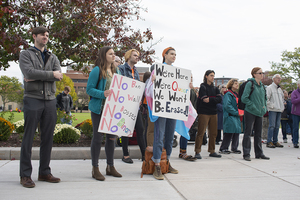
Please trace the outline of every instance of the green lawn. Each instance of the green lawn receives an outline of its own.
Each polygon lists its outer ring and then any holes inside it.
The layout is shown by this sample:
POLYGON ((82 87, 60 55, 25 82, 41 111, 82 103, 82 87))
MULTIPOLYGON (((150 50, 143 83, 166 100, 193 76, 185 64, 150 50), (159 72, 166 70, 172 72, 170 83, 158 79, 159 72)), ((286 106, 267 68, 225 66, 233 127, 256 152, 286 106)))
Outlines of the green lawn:
MULTIPOLYGON (((89 113, 72 113, 72 115, 75 115, 75 119, 78 119, 73 121, 72 125, 75 126, 79 123, 80 123, 85 120, 91 118, 91 114, 89 113)), ((14 119, 11 121, 14 122, 18 121, 22 119, 23 119, 23 112, 20 113, 14 112, 14 119)), ((5 116, 4 114, 4 118, 6 118, 10 115, 9 114, 8 112, 5 116)))

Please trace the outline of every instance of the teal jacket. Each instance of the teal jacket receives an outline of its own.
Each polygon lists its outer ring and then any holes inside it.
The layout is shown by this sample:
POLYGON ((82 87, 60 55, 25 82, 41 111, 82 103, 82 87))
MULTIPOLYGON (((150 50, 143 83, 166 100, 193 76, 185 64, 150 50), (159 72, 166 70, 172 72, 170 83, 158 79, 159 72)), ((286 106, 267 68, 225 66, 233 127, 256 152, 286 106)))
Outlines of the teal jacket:
POLYGON ((267 108, 266 103, 267 99, 266 95, 266 91, 261 81, 259 86, 253 77, 248 79, 254 82, 254 89, 249 99, 250 90, 251 92, 251 87, 252 83, 249 81, 246 85, 241 99, 244 104, 245 102, 245 111, 246 111, 256 116, 261 117, 267 112, 267 108))
POLYGON ((241 133, 241 123, 239 115, 238 110, 236 99, 236 98, 230 91, 226 91, 224 96, 223 99, 223 132, 226 133, 241 133))
MULTIPOLYGON (((100 70, 98 66, 95 66, 91 72, 90 72, 88 80, 87 85, 86 91, 88 95, 92 97, 89 103, 89 105, 88 107, 90 111, 96 114, 100 114, 102 110, 102 100, 106 98, 104 95, 105 87, 106 83, 106 79, 104 78, 101 79, 99 83, 97 89, 96 87, 99 77, 99 70, 100 70)), ((117 74, 121 74, 120 73, 117 67, 117 74)))

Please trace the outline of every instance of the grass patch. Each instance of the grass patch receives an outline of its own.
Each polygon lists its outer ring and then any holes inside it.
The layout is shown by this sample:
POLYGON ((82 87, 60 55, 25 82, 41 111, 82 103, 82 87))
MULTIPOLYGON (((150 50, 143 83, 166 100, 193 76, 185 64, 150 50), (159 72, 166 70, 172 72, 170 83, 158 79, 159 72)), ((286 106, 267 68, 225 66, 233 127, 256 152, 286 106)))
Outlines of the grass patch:
MULTIPOLYGON (((89 113, 72 113, 72 115, 75 115, 75 119, 76 119, 78 120, 74 120, 72 123, 72 127, 73 125, 74 127, 78 124, 82 122, 87 119, 90 119, 91 118, 91 114, 89 113)), ((12 122, 13 123, 20 120, 24 118, 24 116, 23 112, 20 113, 14 112, 14 118, 12 122)))

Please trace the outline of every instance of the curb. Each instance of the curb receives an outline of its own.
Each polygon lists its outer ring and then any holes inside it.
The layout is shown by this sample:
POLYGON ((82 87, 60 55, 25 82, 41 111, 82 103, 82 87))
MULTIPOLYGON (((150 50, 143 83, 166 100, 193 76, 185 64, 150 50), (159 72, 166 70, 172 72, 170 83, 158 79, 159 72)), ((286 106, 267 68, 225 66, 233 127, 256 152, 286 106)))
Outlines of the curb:
MULTIPOLYGON (((53 147, 52 150, 51 156, 51 160, 65 160, 86 159, 91 159, 90 148, 91 147, 53 147)), ((0 160, 19 160, 20 158, 20 153, 21 147, 0 147, 0 160)), ((133 159, 141 159, 141 155, 140 150, 138 145, 133 145, 128 147, 130 156, 133 159)), ((122 159, 123 155, 122 147, 116 147, 114 153, 114 158, 117 159, 122 159)), ((32 160, 39 160, 39 156, 40 148, 38 147, 33 147, 32 150, 32 160)), ((101 147, 100 159, 104 159, 106 158, 105 151, 105 147, 101 147)))

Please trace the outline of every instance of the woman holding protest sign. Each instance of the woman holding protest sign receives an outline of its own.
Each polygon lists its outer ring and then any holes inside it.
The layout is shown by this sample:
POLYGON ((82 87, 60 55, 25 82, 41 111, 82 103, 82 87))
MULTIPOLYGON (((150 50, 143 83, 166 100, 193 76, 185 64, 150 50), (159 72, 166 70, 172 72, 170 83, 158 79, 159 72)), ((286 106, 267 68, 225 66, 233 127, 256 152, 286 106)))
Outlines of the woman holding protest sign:
MULTIPOLYGON (((165 150, 166 148, 168 167, 169 165, 168 172, 176 174, 179 172, 170 165, 169 160, 172 150, 173 139, 176 125, 176 119, 165 118, 163 117, 158 117, 156 121, 154 123, 154 132, 153 151, 153 155, 152 159, 155 164, 155 167, 153 175, 156 179, 161 180, 165 179, 163 177, 160 165, 162 151, 164 146, 165 150)), ((162 54, 163 58, 163 63, 166 64, 171 65, 175 62, 176 56, 176 52, 174 48, 170 47, 169 47, 165 49, 164 50, 162 54)), ((155 76, 153 73, 151 78, 152 82, 155 80, 155 76)))
POLYGON ((209 142, 208 145, 208 152, 210 152, 209 156, 219 158, 222 156, 215 152, 215 142, 217 134, 217 104, 221 102, 222 98, 220 92, 218 88, 214 86, 214 82, 215 72, 212 70, 207 70, 204 76, 203 83, 200 85, 198 98, 197 102, 198 124, 198 131, 195 142, 195 156, 198 160, 202 158, 200 154, 204 134, 206 130, 206 127, 208 127, 209 142))
MULTIPOLYGON (((97 180, 104 181, 105 177, 100 173, 98 164, 100 153, 102 143, 103 133, 98 132, 98 129, 101 117, 103 107, 105 103, 105 99, 110 95, 111 91, 109 90, 112 79, 114 73, 121 74, 114 64, 115 56, 114 52, 112 47, 102 47, 99 51, 95 66, 89 75, 86 92, 91 98, 89 104, 89 109, 91 112, 91 116, 93 127, 93 136, 91 144, 92 173, 92 177, 97 180)), ((122 177, 122 175, 118 173, 114 167, 114 162, 113 160, 115 144, 115 135, 107 134, 106 135, 105 149, 107 161, 106 175, 111 175, 115 177, 122 177)))

